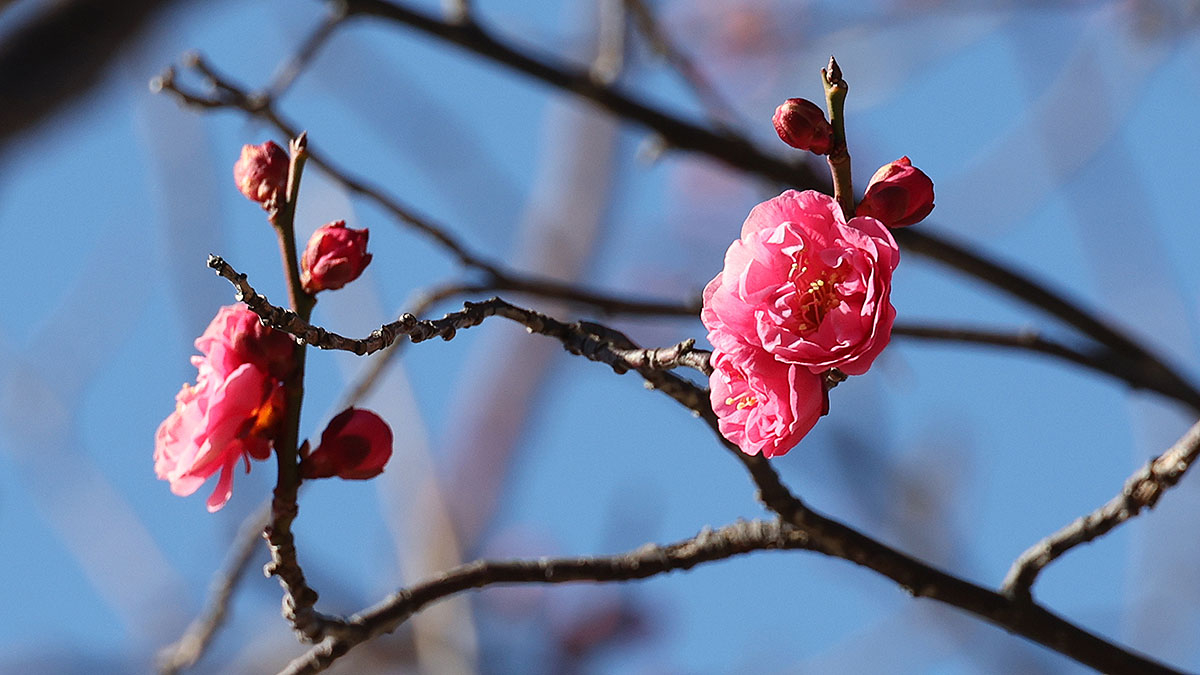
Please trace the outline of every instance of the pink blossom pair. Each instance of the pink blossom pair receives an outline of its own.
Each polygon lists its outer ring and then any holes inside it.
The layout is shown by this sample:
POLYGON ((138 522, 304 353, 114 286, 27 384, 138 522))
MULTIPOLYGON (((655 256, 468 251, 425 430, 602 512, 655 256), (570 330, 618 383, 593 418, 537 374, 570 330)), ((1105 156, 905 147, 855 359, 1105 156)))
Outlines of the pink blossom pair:
POLYGON ((745 452, 769 457, 787 453, 827 410, 825 375, 833 367, 852 375, 864 373, 888 343, 896 313, 890 301, 892 273, 899 261, 899 250, 888 228, 876 218, 861 216, 846 220, 836 200, 817 191, 788 191, 753 208, 742 228, 741 236, 726 252, 724 269, 705 287, 702 319, 714 348, 711 400, 722 434, 745 452))

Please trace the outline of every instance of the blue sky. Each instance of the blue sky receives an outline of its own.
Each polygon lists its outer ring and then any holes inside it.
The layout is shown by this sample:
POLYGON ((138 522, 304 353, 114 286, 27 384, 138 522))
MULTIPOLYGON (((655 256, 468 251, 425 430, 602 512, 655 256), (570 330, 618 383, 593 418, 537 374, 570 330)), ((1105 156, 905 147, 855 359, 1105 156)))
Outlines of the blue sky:
MULTIPOLYGON (((200 496, 178 499, 152 474, 153 435, 181 382, 194 378, 191 341, 233 292, 203 266, 208 252, 222 254, 273 300, 285 298, 273 236, 260 211, 235 192, 229 172, 242 144, 278 136, 235 112, 197 113, 149 92, 145 82, 191 47, 249 87, 262 84, 322 14, 320 3, 216 2, 175 7, 120 56, 94 92, 7 147, 0 157, 0 226, 9 254, 0 276, 0 527, 9 611, 0 614, 0 671, 31 665, 35 672, 145 671, 158 647, 177 636, 199 607, 236 527, 270 492, 271 466, 237 477, 232 502, 212 516, 200 496)), ((1037 276, 1127 329, 1196 378, 1200 303, 1193 158, 1200 145, 1200 45, 1184 4, 1123 2, 957 9, 935 3, 868 3, 851 12, 834 3, 741 2, 721 11, 660 2, 662 19, 710 75, 755 140, 782 154, 768 118, 784 97, 820 97, 818 69, 835 52, 851 86, 848 132, 859 182, 884 163, 906 154, 936 181, 938 205, 926 226, 1037 276)), ((302 559, 327 611, 352 612, 457 553, 437 549, 439 504, 478 520, 464 556, 598 554, 686 538, 705 526, 764 516, 749 480, 697 421, 629 375, 618 377, 513 326, 488 324, 411 350, 369 401, 397 430, 397 457, 381 479, 365 484, 328 481, 306 490, 297 527, 302 559), (500 475, 494 511, 463 490, 500 475), (431 503, 423 491, 433 475, 444 493, 431 503)), ((403 29, 362 22, 343 28, 283 101, 283 110, 309 131, 312 143, 497 260, 605 288, 684 300, 714 276, 747 211, 771 189, 701 158, 670 153, 649 161, 644 130, 614 123, 582 103, 403 29)), ((830 416, 776 466, 796 491, 817 508, 970 580, 994 587, 1023 548, 1115 495, 1126 477, 1191 424, 1178 405, 1042 357, 896 340, 871 372, 835 389, 830 416)), ((480 657, 489 673, 549 662, 539 633, 617 599, 639 609, 649 625, 646 636, 585 663, 585 672, 994 672, 1075 672, 1071 662, 952 610, 913 600, 873 573, 807 553, 763 553, 629 586, 486 591, 473 597, 455 646, 480 657)), ((1071 620, 1184 668, 1199 670, 1198 481, 1189 476, 1150 514, 1060 560, 1037 585, 1038 598, 1071 620)), ((330 219, 370 228, 375 261, 360 283, 321 299, 315 319, 346 334, 364 334, 402 308, 415 289, 457 275, 452 259, 313 169, 303 185, 298 225, 305 234, 330 219)), ((892 295, 901 318, 1072 335, 1049 319, 916 255, 904 255, 892 295)), ((240 593, 230 625, 198 672, 275 671, 300 650, 278 613, 278 585, 254 572, 240 593)), ((584 58, 592 24, 589 3, 480 3, 484 18, 506 37, 537 49, 584 58)), ((317 435, 363 363, 346 354, 313 353, 302 434, 317 435)), ((641 49, 622 86, 670 110, 701 120, 703 112, 680 82, 641 49)), ((614 322, 646 345, 704 336, 697 320, 614 322)), ((561 318, 588 318, 577 310, 551 308, 561 318)))

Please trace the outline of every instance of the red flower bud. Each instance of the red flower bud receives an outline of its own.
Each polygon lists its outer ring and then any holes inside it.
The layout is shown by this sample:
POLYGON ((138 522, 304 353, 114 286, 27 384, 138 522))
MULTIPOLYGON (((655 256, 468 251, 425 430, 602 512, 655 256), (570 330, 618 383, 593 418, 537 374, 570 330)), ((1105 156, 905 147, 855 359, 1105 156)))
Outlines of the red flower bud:
POLYGON ((816 154, 827 154, 831 148, 833 131, 822 110, 812 102, 801 98, 790 98, 776 109, 773 119, 774 126, 781 140, 797 149, 810 151, 816 154))
POLYGON ((318 228, 309 240, 301 260, 301 282, 305 291, 312 294, 322 290, 338 289, 359 277, 372 258, 371 254, 366 252, 369 233, 368 229, 357 230, 345 227, 345 221, 337 221, 318 228))
POLYGON ((934 209, 934 196, 933 183, 929 177, 911 164, 909 158, 905 156, 880 168, 872 177, 862 201, 856 208, 856 216, 872 216, 890 227, 900 227, 914 224, 924 219, 934 209))
POLYGON ((325 478, 335 476, 345 479, 363 480, 373 478, 382 472, 392 453, 393 435, 388 425, 376 414, 366 410, 349 408, 333 418, 322 434, 320 446, 301 461, 300 471, 305 479, 325 478))
POLYGON ((287 152, 272 141, 268 141, 258 146, 245 145, 234 168, 234 178, 239 190, 250 200, 260 203, 265 208, 272 208, 286 189, 290 159, 287 152))

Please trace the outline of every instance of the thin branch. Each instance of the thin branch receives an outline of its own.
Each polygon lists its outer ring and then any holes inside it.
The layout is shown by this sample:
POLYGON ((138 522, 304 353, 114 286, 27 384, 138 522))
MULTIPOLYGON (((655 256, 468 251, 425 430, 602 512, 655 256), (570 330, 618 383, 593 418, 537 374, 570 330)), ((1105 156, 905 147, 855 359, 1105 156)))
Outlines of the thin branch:
POLYGON ((683 49, 673 41, 652 10, 644 0, 621 0, 635 19, 635 24, 653 51, 659 55, 679 76, 692 90, 700 104, 704 107, 711 123, 719 129, 726 130, 737 121, 737 115, 732 106, 727 103, 701 69, 697 67, 683 49))
POLYGON ((329 40, 346 16, 343 6, 334 3, 329 14, 309 35, 292 55, 278 70, 272 82, 267 86, 262 95, 266 101, 273 102, 283 96, 303 71, 309 66, 321 49, 329 40))
MULTIPOLYGON (((477 325, 489 316, 502 316, 523 324, 528 330, 558 339, 568 351, 608 365, 619 373, 636 369, 650 388, 660 390, 703 419, 719 437, 723 445, 746 467, 758 488, 760 501, 809 537, 811 549, 867 567, 893 580, 914 596, 931 598, 964 609, 1017 634, 1044 645, 1086 665, 1110 673, 1171 673, 1170 668, 1117 646, 1070 623, 1027 599, 1016 600, 973 584, 921 562, 813 510, 790 492, 766 458, 746 455, 719 434, 717 419, 709 403, 708 391, 668 371, 633 362, 632 353, 645 353, 620 332, 589 323, 567 324, 541 314, 513 306, 497 298, 479 303, 467 303, 465 309, 435 321, 419 321, 410 314, 358 341, 339 336, 301 320, 292 312, 273 306, 253 290, 244 277, 217 256, 210 256, 210 266, 236 286, 239 298, 269 324, 313 344, 360 353, 372 351, 379 344, 405 334, 415 342, 435 337, 452 338, 457 330, 477 325)), ((353 638, 354 620, 340 625, 330 644, 353 638)), ((329 655, 345 653, 334 649, 329 655)))
POLYGON ((234 545, 229 552, 225 563, 212 579, 203 611, 188 627, 178 640, 160 651, 158 662, 159 671, 164 675, 171 675, 191 667, 203 656, 216 633, 224 624, 230 602, 237 585, 244 579, 254 552, 258 547, 262 532, 269 522, 270 514, 269 506, 265 505, 248 517, 242 524, 234 538, 234 545))
POLYGON ((1031 595, 1031 588, 1040 572, 1053 561, 1074 547, 1094 540, 1139 514, 1144 509, 1152 509, 1166 490, 1176 484, 1190 465, 1200 457, 1200 422, 1197 422, 1167 451, 1150 462, 1127 480, 1121 493, 1100 508, 1047 537, 1021 554, 1010 569, 1002 586, 1002 592, 1017 599, 1028 599, 1031 595))
POLYGON ((405 6, 377 0, 347 0, 345 4, 349 16, 372 16, 402 23, 438 38, 458 45, 553 86, 584 97, 622 118, 642 124, 662 137, 673 148, 710 155, 748 172, 764 175, 774 181, 791 185, 818 187, 825 183, 804 163, 786 161, 763 151, 747 140, 727 132, 717 132, 672 116, 623 94, 591 77, 587 70, 547 57, 534 55, 505 43, 473 21, 456 24, 445 22, 405 6))
MULTIPOLYGON (((699 314, 699 304, 642 299, 601 292, 535 275, 525 274, 503 268, 472 251, 450 234, 449 229, 436 223, 390 196, 381 188, 351 174, 334 164, 322 153, 311 145, 308 149, 308 161, 319 167, 344 188, 374 202, 406 226, 428 237, 451 254, 464 266, 478 270, 486 276, 483 284, 495 290, 508 290, 590 306, 603 313, 648 316, 682 316, 699 314)), ((151 90, 169 92, 186 105, 207 109, 236 109, 265 120, 289 138, 297 135, 299 127, 280 116, 268 97, 250 93, 214 71, 204 60, 193 54, 187 65, 203 74, 216 91, 213 95, 205 95, 180 86, 173 69, 168 68, 151 82, 151 90)))
POLYGON ((1167 383, 1133 364, 1107 347, 1075 348, 1043 337, 1035 330, 1003 331, 940 325, 898 323, 893 327, 892 334, 899 337, 982 345, 1033 352, 1061 359, 1121 380, 1133 388, 1149 390, 1174 399, 1177 391, 1167 383))
POLYGON ((218 256, 209 255, 208 266, 235 286, 237 298, 267 323, 297 338, 298 342, 323 349, 347 351, 360 355, 367 355, 389 347, 400 337, 408 337, 414 344, 435 338, 450 340, 460 330, 478 325, 491 316, 501 316, 522 324, 530 331, 554 337, 569 351, 609 365, 617 374, 635 370, 688 367, 709 373, 708 351, 694 349, 694 340, 659 349, 639 349, 621 333, 589 322, 564 323, 538 312, 517 307, 498 298, 466 303, 464 309, 436 320, 418 320, 413 314, 405 313, 396 321, 382 326, 363 339, 349 338, 314 325, 296 312, 273 305, 250 285, 246 277, 218 256))
MULTIPOLYGON (((566 63, 534 55, 502 41, 476 24, 451 25, 404 6, 382 0, 345 0, 349 15, 373 16, 410 27, 473 52, 496 63, 592 101, 620 118, 641 124, 661 136, 675 148, 702 153, 743 171, 791 186, 828 190, 828 183, 805 165, 791 163, 761 151, 748 141, 725 130, 717 132, 696 125, 653 108, 591 80, 586 73, 566 63)), ((893 233, 904 250, 930 257, 1047 312, 1110 348, 1157 381, 1168 395, 1200 413, 1200 391, 1162 360, 1115 327, 1030 278, 930 232, 903 227, 893 233)))
POLYGON ((648 544, 632 551, 614 556, 502 561, 476 561, 449 570, 435 578, 401 590, 377 605, 350 618, 348 622, 355 630, 342 636, 327 639, 287 666, 282 672, 291 675, 320 672, 356 645, 379 635, 391 632, 425 606, 464 591, 502 584, 526 583, 553 584, 583 581, 612 582, 647 578, 677 570, 688 570, 700 564, 726 559, 755 551, 803 549, 808 547, 808 538, 802 533, 777 521, 760 521, 738 522, 716 530, 706 529, 692 538, 665 546, 648 544))

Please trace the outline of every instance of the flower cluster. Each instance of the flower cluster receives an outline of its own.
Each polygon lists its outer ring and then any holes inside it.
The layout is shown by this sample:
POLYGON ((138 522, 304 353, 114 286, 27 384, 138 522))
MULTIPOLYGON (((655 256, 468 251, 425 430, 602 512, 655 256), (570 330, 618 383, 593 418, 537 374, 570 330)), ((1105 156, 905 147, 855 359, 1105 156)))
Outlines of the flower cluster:
MULTIPOLYGON (((284 419, 289 417, 288 377, 296 374, 296 344, 290 336, 263 325, 256 314, 240 304, 223 307, 194 345, 203 355, 191 358, 198 371, 195 385, 185 384, 176 397, 176 408, 157 429, 154 457, 157 477, 169 481, 173 493, 184 496, 194 493, 209 477, 220 472, 216 487, 206 503, 210 512, 222 508, 232 496, 233 469, 240 460, 249 472, 251 459, 266 460, 283 430, 284 419)), ((306 478, 339 477, 364 480, 379 475, 392 453, 392 432, 385 422, 370 411, 350 409, 335 417, 322 435, 320 448, 300 459, 300 474, 306 478)), ((368 231, 347 228, 342 220, 319 227, 306 246, 300 263, 300 285, 306 294, 338 289, 359 277, 373 257, 367 251, 368 231)), ((238 191, 267 210, 282 238, 293 225, 291 220, 276 222, 292 169, 293 157, 272 141, 244 146, 233 171, 238 191)), ((302 140, 293 143, 294 152, 303 152, 302 140)))
POLYGON ((216 487, 207 502, 208 511, 215 511, 223 507, 232 494, 233 468, 241 460, 249 471, 249 458, 264 460, 268 458, 283 417, 284 403, 282 382, 293 362, 295 345, 289 336, 261 325, 257 316, 241 304, 221 308, 195 345, 202 355, 191 358, 198 371, 195 385, 185 384, 176 397, 176 408, 157 429, 154 458, 157 477, 170 482, 171 492, 181 496, 191 495, 214 473, 221 472, 216 487))
POLYGON ((875 217, 861 216, 847 220, 835 199, 816 191, 788 191, 755 207, 745 221, 740 236, 726 251, 724 269, 705 287, 702 318, 713 346, 712 404, 720 422, 721 433, 749 454, 780 455, 791 449, 827 410, 825 374, 835 368, 847 374, 863 374, 888 343, 895 314, 890 298, 892 273, 899 261, 899 250, 887 227, 875 217))

